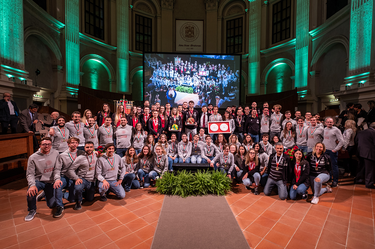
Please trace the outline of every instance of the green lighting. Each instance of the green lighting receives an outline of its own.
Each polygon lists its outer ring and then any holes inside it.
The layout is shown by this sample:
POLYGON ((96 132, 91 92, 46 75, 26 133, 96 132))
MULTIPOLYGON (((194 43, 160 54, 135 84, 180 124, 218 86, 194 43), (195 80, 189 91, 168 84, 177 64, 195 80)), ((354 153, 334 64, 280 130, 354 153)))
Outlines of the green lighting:
POLYGON ((296 0, 297 5, 296 12, 297 13, 296 20, 296 40, 295 63, 295 87, 302 88, 300 87, 305 87, 308 85, 309 69, 309 44, 310 40, 309 29, 309 0, 296 0))
POLYGON ((361 74, 350 76, 343 79, 347 80, 352 79, 360 77, 365 76, 370 74, 370 72, 366 72, 361 74))
MULTIPOLYGON (((290 77, 292 76, 292 72, 290 67, 287 63, 279 62, 272 66, 268 71, 266 77, 266 83, 267 81, 266 90, 267 94, 272 93, 278 93, 290 90, 292 89, 292 81, 290 77)), ((277 58, 276 61, 278 60, 277 58)))
POLYGON ((350 86, 348 87, 352 86, 352 83, 348 83, 348 84, 345 85, 348 86, 350 86))
POLYGON ((10 74, 6 74, 7 77, 9 78, 13 78, 14 76, 10 74))
POLYGON ((73 85, 79 85, 80 81, 80 52, 79 29, 79 0, 70 0, 65 2, 65 25, 66 23, 65 31, 65 36, 66 58, 66 82, 73 85))
POLYGON ((25 78, 21 77, 18 78, 22 81, 27 80, 25 78))
POLYGON ((362 84, 366 83, 366 80, 363 80, 361 81, 358 82, 362 84))
POLYGON ((114 46, 112 46, 110 45, 93 38, 86 35, 82 33, 79 33, 79 35, 80 39, 88 41, 95 44, 106 48, 110 50, 115 50, 118 49, 114 46))
POLYGON ((249 51, 248 60, 248 94, 259 94, 260 82, 260 52, 259 54, 260 49, 261 29, 261 0, 249 0, 249 4, 248 8, 251 10, 251 14, 249 16, 249 34, 248 38, 249 40, 248 47, 249 51))
POLYGON ((305 98, 305 95, 303 95, 299 98, 305 98))

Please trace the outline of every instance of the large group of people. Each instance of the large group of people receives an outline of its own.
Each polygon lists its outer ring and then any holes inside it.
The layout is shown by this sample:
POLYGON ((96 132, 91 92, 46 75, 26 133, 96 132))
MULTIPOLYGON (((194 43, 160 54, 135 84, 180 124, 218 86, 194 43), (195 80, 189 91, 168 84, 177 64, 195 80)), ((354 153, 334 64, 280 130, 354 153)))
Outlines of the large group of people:
POLYGON ((147 58, 148 69, 152 71, 151 76, 146 83, 146 99, 153 103, 159 103, 162 105, 169 103, 173 107, 178 105, 174 102, 177 94, 176 90, 178 86, 190 87, 193 91, 189 93, 198 94, 200 102, 194 103, 200 107, 204 104, 211 104, 216 105, 216 96, 219 96, 221 100, 219 107, 225 103, 231 102, 230 94, 237 90, 238 84, 240 79, 239 70, 233 71, 229 65, 219 64, 203 63, 201 64, 196 61, 192 63, 188 61, 183 61, 180 57, 175 57, 173 62, 162 64, 164 63, 154 57, 147 58))
MULTIPOLYGON (((29 221, 33 219, 36 213, 36 201, 45 198, 49 208, 56 207, 53 216, 60 217, 64 212, 63 198, 75 204, 74 209, 80 210, 83 199, 90 201, 94 199, 95 192, 99 192, 101 201, 106 201, 108 191, 113 192, 117 198, 124 198, 126 193, 132 189, 154 187, 157 180, 167 171, 172 172, 174 164, 205 164, 214 170, 219 170, 232 180, 234 184, 242 184, 256 195, 262 191, 269 196, 276 187, 280 199, 308 198, 307 192, 310 186, 314 195, 310 203, 317 204, 320 196, 338 186, 339 173, 338 162, 338 153, 346 153, 349 157, 343 165, 347 174, 353 174, 357 183, 364 182, 367 188, 374 188, 375 142, 374 101, 369 101, 370 112, 365 113, 360 105, 348 104, 348 109, 341 113, 338 120, 332 117, 325 117, 323 121, 318 114, 296 112, 286 111, 282 113, 282 107, 277 104, 271 107, 265 102, 260 110, 254 101, 251 106, 239 107, 233 106, 220 113, 218 106, 208 105, 196 110, 194 101, 173 107, 168 103, 164 106, 159 104, 151 105, 146 100, 143 107, 135 105, 130 114, 125 114, 123 106, 118 106, 113 114, 108 104, 104 104, 102 109, 95 116, 91 110, 85 110, 82 116, 79 111, 74 111, 69 122, 62 116, 58 116, 54 119, 47 135, 41 139, 40 148, 28 159, 27 176, 28 185, 27 198, 29 213, 24 220, 29 221), (208 124, 213 121, 228 122, 231 132, 224 134, 208 134, 208 124), (289 149, 293 151, 292 157, 285 153, 289 149), (356 154, 360 163, 351 158, 356 154)), ((30 109, 27 113, 30 117, 30 125, 35 110, 30 109)))

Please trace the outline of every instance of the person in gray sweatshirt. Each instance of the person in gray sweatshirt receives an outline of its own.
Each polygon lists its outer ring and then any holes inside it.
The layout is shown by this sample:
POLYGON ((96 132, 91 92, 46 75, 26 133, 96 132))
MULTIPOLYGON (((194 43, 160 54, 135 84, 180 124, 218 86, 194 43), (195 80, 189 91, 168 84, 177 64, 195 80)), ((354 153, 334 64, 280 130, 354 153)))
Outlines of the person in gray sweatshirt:
POLYGON ((115 142, 114 141, 113 139, 114 137, 115 129, 112 125, 112 118, 110 117, 106 117, 105 120, 104 124, 100 127, 99 127, 98 131, 99 145, 104 147, 106 144, 115 142))
POLYGON ((121 117, 120 122, 120 126, 118 126, 115 132, 116 142, 116 154, 117 154, 122 158, 125 154, 127 150, 131 145, 132 135, 133 131, 133 127, 130 125, 128 125, 128 122, 126 117, 121 117))
POLYGON ((82 202, 83 197, 82 196, 83 191, 85 191, 85 200, 91 202, 89 201, 93 201, 96 190, 95 178, 96 164, 98 159, 94 151, 94 143, 90 141, 86 141, 85 146, 85 154, 78 156, 76 160, 71 165, 65 175, 74 181, 74 197, 76 202, 74 210, 80 210, 82 202))
POLYGON ((307 154, 307 146, 308 130, 308 126, 306 126, 304 122, 303 117, 298 117, 297 120, 298 125, 296 127, 296 145, 297 145, 299 149, 301 149, 304 154, 307 154))
POLYGON ((344 144, 343 136, 341 132, 338 128, 333 126, 334 123, 333 118, 329 117, 328 116, 325 120, 326 127, 324 130, 324 138, 323 143, 325 144, 326 148, 326 153, 330 156, 331 160, 333 180, 331 187, 337 187, 338 185, 339 171, 337 162, 338 158, 338 152, 344 144))
POLYGON ((57 209, 54 215, 55 218, 61 217, 64 209, 64 206, 62 198, 68 199, 70 202, 74 202, 74 195, 71 194, 74 192, 74 185, 73 180, 70 179, 66 174, 68 170, 78 156, 85 154, 85 152, 77 149, 80 142, 78 138, 72 137, 68 139, 68 143, 69 149, 60 154, 57 159, 54 169, 53 173, 54 183, 56 202, 57 209), (67 188, 70 191, 63 194, 63 189, 67 188))
POLYGON ((294 130, 293 129, 293 125, 291 122, 287 122, 284 129, 281 133, 281 137, 280 138, 283 144, 285 150, 286 149, 290 149, 294 147, 295 145, 295 140, 296 134, 294 130))
POLYGON ((106 155, 101 156, 97 162, 96 173, 96 177, 99 181, 99 185, 100 201, 107 201, 106 193, 109 189, 115 194, 117 198, 121 199, 125 198, 125 191, 122 185, 122 182, 124 178, 125 172, 125 167, 121 159, 118 155, 114 153, 115 147, 113 143, 109 143, 105 145, 106 155))
POLYGON ((195 136, 194 134, 193 140, 191 143, 191 153, 190 160, 191 158, 191 163, 196 164, 200 164, 202 160, 201 153, 202 155, 202 144, 199 143, 199 136, 197 133, 195 136))
POLYGON ((231 173, 234 168, 235 168, 235 164, 234 155, 231 153, 229 153, 229 147, 226 143, 223 148, 223 152, 216 155, 214 159, 212 160, 211 164, 214 168, 215 170, 219 170, 224 174, 226 174, 230 179, 231 177, 231 173))
POLYGON ((187 136, 184 132, 182 135, 182 140, 178 145, 178 149, 179 163, 190 163, 191 159, 190 157, 191 153, 191 144, 188 140, 187 136))
POLYGON ((149 146, 145 145, 138 156, 139 160, 137 166, 138 177, 140 181, 140 188, 146 187, 144 188, 146 188, 150 186, 150 178, 155 179, 155 175, 150 175, 150 173, 153 169, 154 165, 153 164, 153 154, 151 151, 149 146))
POLYGON ((201 158, 202 156, 202 161, 201 163, 205 164, 209 163, 211 167, 214 167, 214 165, 211 165, 212 160, 219 154, 220 154, 220 152, 216 146, 212 143, 212 140, 210 136, 206 136, 205 141, 206 139, 206 143, 203 147, 202 145, 202 151, 201 158))
POLYGON ((168 170, 168 159, 166 153, 161 145, 156 145, 155 148, 154 164, 153 171, 150 172, 150 175, 154 175, 153 176, 162 178, 163 174, 168 170))
POLYGON ((88 126, 84 126, 86 127, 83 129, 85 141, 87 142, 89 141, 93 143, 94 144, 94 148, 97 149, 99 145, 98 142, 98 133, 97 135, 98 130, 96 127, 96 123, 94 118, 92 117, 91 116, 88 120, 88 126))
POLYGON ((53 180, 52 174, 56 160, 59 154, 56 150, 52 149, 52 140, 48 137, 43 137, 40 144, 40 149, 29 157, 27 164, 26 177, 28 184, 27 197, 28 213, 26 217, 25 216, 25 221, 29 221, 33 220, 36 214, 36 199, 39 191, 44 190, 46 197, 47 206, 50 208, 54 208, 56 204, 54 191, 53 186, 53 180))
POLYGON ((167 151, 168 161, 168 169, 171 171, 173 171, 173 163, 177 163, 179 162, 178 155, 178 142, 176 141, 177 137, 175 133, 172 133, 171 135, 171 139, 168 143, 167 151))
POLYGON ((270 128, 270 124, 269 109, 267 108, 263 108, 263 114, 261 115, 260 122, 261 122, 260 131, 261 137, 264 134, 269 134, 270 128))
POLYGON ((125 169, 125 174, 123 182, 123 186, 126 192, 130 192, 130 188, 136 189, 140 188, 140 184, 138 180, 136 179, 137 175, 137 165, 139 160, 135 150, 133 146, 129 147, 125 155, 121 160, 122 160, 126 170, 125 169))
POLYGON ((72 121, 65 124, 66 128, 69 130, 69 136, 72 137, 78 138, 79 140, 80 141, 78 146, 77 149, 80 150, 84 151, 85 137, 84 139, 84 129, 85 125, 82 121, 81 123, 81 113, 78 111, 74 111, 71 116, 72 117, 72 121))
POLYGON ((280 113, 282 107, 278 104, 277 104, 273 106, 273 107, 275 111, 271 116, 270 119, 271 124, 270 127, 270 134, 271 138, 275 136, 276 134, 279 138, 282 128, 281 124, 282 124, 283 115, 284 114, 280 113))
POLYGON ((69 130, 65 127, 65 123, 66 123, 65 119, 63 116, 59 116, 61 117, 58 117, 57 122, 58 126, 54 126, 50 128, 48 135, 52 140, 52 148, 56 150, 60 153, 61 153, 68 149, 68 146, 67 141, 69 137, 69 130))
POLYGON ((318 124, 316 118, 314 117, 312 117, 310 121, 310 125, 307 129, 307 152, 312 152, 316 144, 323 141, 324 137, 324 126, 318 124))
POLYGON ((273 149, 272 143, 271 145, 269 142, 269 134, 266 133, 262 135, 262 141, 260 142, 259 143, 263 149, 265 153, 269 156, 274 152, 273 149))
POLYGON ((138 156, 142 149, 145 144, 145 141, 147 137, 147 135, 143 130, 141 122, 137 123, 133 133, 133 139, 132 137, 133 146, 136 151, 136 153, 138 156))

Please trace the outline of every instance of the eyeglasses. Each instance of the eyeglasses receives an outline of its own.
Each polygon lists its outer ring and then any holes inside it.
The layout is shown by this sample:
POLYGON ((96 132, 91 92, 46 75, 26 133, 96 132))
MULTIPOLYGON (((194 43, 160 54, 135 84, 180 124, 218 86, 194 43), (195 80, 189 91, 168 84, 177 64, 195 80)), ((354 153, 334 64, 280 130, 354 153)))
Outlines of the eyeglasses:
POLYGON ((46 144, 41 144, 41 146, 52 146, 52 144, 50 143, 46 144))
POLYGON ((255 152, 251 152, 248 154, 255 154, 255 152))

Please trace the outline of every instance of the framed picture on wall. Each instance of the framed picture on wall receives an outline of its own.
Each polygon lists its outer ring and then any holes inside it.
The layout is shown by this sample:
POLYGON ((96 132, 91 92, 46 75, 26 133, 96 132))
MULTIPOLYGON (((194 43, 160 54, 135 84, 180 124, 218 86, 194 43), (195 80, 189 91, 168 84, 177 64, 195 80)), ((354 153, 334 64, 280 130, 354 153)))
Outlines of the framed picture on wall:
POLYGON ((203 52, 203 39, 204 35, 203 28, 203 21, 183 20, 176 20, 176 51, 193 52, 203 52))

